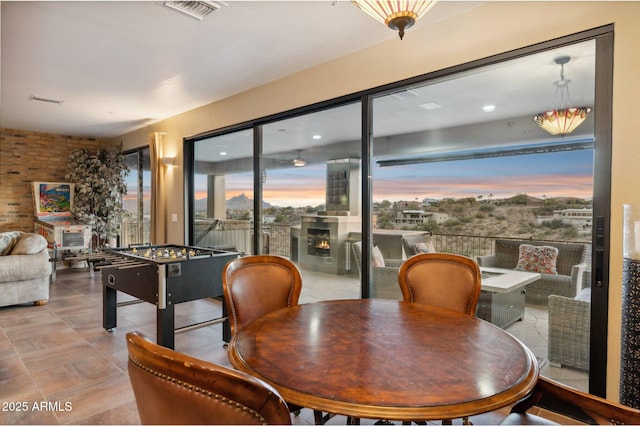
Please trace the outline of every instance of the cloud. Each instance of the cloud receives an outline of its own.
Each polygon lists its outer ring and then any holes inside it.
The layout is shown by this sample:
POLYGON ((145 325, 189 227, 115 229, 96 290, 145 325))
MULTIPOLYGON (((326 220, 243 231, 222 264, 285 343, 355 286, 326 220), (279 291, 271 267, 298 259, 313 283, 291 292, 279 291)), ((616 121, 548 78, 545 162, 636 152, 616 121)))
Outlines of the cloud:
POLYGON ((534 175, 481 177, 470 179, 466 177, 443 177, 422 181, 416 181, 415 177, 411 179, 382 181, 373 180, 373 195, 374 201, 386 200, 395 201, 427 198, 462 197, 476 197, 480 195, 486 196, 492 193, 494 198, 504 198, 524 193, 533 196, 540 197, 545 196, 549 197, 568 196, 590 199, 593 194, 593 180, 591 176, 570 176, 559 174, 552 175, 534 175))

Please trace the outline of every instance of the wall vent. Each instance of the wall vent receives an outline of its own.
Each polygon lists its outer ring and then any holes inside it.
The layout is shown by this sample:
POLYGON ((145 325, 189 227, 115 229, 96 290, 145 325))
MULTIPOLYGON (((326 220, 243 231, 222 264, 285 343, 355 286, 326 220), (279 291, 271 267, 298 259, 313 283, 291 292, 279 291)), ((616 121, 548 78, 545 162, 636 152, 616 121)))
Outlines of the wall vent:
POLYGON ((165 1, 160 4, 171 9, 182 13, 193 18, 203 21, 204 17, 216 10, 220 8, 219 4, 209 1, 165 1))
POLYGON ((40 97, 33 95, 31 97, 32 102, 33 101, 34 101, 51 104, 60 105, 64 102, 63 101, 54 99, 40 97))

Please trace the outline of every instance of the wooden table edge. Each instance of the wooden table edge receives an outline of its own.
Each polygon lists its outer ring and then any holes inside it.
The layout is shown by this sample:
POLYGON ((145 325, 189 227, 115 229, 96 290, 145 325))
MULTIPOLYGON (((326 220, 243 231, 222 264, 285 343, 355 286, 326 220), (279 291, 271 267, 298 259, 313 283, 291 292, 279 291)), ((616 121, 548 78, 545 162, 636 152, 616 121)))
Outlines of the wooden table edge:
POLYGON ((260 379, 274 387, 288 403, 320 411, 360 418, 406 421, 415 420, 437 420, 459 418, 477 415, 497 410, 513 404, 527 396, 534 389, 539 373, 538 361, 532 351, 521 342, 520 344, 529 359, 530 365, 529 372, 517 386, 504 392, 480 400, 459 404, 444 405, 436 407, 404 407, 369 405, 356 404, 333 400, 295 391, 273 382, 257 373, 238 355, 235 349, 235 336, 229 344, 228 355, 231 364, 235 368, 260 379))

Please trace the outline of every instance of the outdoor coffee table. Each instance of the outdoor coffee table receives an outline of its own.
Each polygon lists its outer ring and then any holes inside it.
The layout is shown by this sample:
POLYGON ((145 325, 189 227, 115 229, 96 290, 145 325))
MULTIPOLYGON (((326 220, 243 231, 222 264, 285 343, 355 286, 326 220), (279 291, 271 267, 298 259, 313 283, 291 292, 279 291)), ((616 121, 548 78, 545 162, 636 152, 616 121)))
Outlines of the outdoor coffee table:
POLYGON ((517 321, 524 319, 526 285, 540 279, 541 275, 537 273, 489 267, 481 267, 482 279, 481 292, 476 313, 478 317, 494 324, 502 328, 505 328, 517 321))

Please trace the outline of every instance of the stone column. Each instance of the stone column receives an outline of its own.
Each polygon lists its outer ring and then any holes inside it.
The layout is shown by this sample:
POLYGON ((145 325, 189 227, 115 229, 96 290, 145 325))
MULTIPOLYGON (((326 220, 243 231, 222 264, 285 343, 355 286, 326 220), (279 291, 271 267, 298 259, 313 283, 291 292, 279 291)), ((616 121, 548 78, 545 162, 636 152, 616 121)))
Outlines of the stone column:
POLYGON ((622 404, 636 408, 640 408, 640 205, 624 205, 623 269, 621 343, 621 363, 620 400, 622 404))

